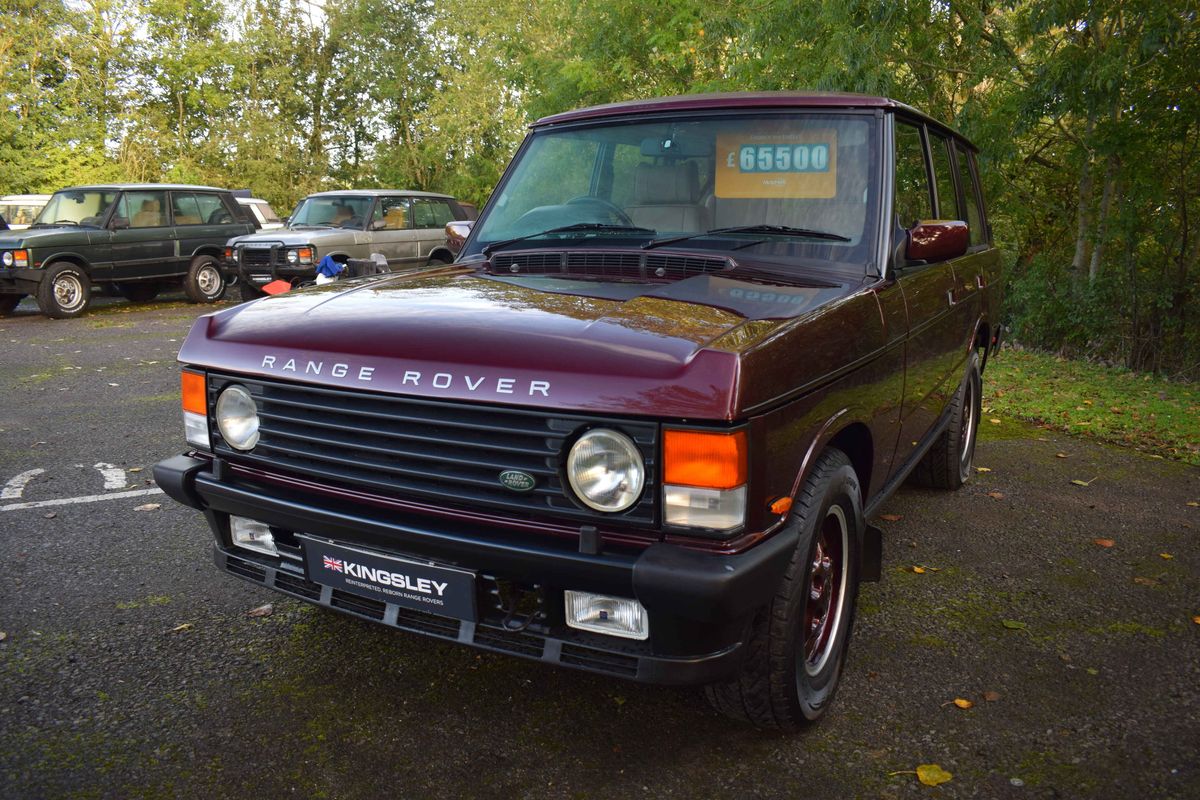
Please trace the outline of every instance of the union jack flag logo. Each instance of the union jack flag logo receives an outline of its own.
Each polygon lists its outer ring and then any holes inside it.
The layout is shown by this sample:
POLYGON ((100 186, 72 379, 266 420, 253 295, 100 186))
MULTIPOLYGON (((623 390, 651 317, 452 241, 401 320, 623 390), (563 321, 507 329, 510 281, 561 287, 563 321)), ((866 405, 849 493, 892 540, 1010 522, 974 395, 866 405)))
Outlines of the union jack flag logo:
POLYGON ((344 571, 343 561, 340 559, 335 559, 328 556, 323 556, 323 567, 340 573, 344 571))

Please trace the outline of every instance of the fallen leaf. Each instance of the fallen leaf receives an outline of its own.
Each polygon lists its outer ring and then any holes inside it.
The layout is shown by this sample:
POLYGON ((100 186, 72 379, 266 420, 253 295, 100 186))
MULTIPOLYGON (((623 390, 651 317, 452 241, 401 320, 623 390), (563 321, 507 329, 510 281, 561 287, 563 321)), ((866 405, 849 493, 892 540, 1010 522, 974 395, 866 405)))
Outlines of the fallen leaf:
POLYGON ((1087 405, 1093 405, 1093 401, 1091 400, 1086 400, 1086 398, 1083 402, 1087 405))
POLYGON ((189 630, 194 626, 190 623, 184 623, 177 626, 171 630, 172 633, 181 632, 189 630))
POLYGON ((961 709, 969 709, 973 707, 974 703, 968 699, 962 698, 954 698, 953 704, 957 707, 961 709))
POLYGON ((1077 479, 1072 479, 1071 484, 1079 486, 1087 487, 1098 478, 1095 477, 1088 481, 1084 481, 1077 479))
POLYGON ((1151 587, 1159 585, 1159 581, 1153 578, 1139 576, 1135 576, 1132 581, 1137 584, 1151 587))
POLYGON ((910 568, 912 572, 918 574, 924 574, 926 570, 924 567, 914 565, 910 568))
POLYGON ((1003 696, 999 692, 990 690, 984 692, 983 695, 984 700, 988 702, 994 702, 999 700, 1003 696))
POLYGON ((271 615, 273 612, 273 604, 268 603, 250 610, 245 614, 249 617, 263 617, 271 615))
POLYGON ((1200 502, 1194 501, 1190 501, 1185 504, 1190 507, 1200 507, 1200 502))
POLYGON ((1160 558, 1166 560, 1170 560, 1174 558, 1172 554, 1164 552, 1159 554, 1160 558))
POLYGON ((1068 458, 1068 454, 1061 452, 1057 453, 1056 452, 1056 457, 1062 459, 1064 459, 1068 458))
POLYGON ((134 511, 142 512, 153 511, 158 510, 161 506, 161 504, 155 503, 148 503, 135 507, 134 511))
POLYGON ((1089 667, 1086 670, 1087 673, 1094 676, 1099 674, 1099 669, 1089 667))
POLYGON ((1192 621, 1196 624, 1200 625, 1200 615, 1197 615, 1192 617, 1192 621))
POLYGON ((1014 620, 1003 620, 1002 623, 1006 629, 1015 630, 1024 630, 1028 628, 1027 624, 1023 622, 1014 620))
POLYGON ((989 420, 991 424, 995 424, 997 425, 1001 424, 1002 420, 997 418, 992 418, 989 420))
POLYGON ((987 493, 987 496, 991 497, 995 499, 1003 499, 1005 495, 998 491, 992 491, 987 493))
POLYGON ((902 519, 902 515, 896 514, 881 514, 880 519, 887 521, 893 522, 898 521, 902 519))
POLYGON ((52 519, 56 517, 58 513, 54 512, 48 512, 43 515, 45 519, 52 519))
POLYGON ((923 784, 929 786, 936 786, 951 780, 953 775, 936 764, 922 764, 917 767, 916 771, 919 781, 923 784))
MULTIPOLYGON (((5 641, 7 637, 7 633, 4 631, 0 631, 0 642, 1 642, 5 641)), ((1200 618, 1197 618, 1197 621, 1200 622, 1200 618)))
POLYGON ((978 473, 988 473, 992 471, 990 468, 984 467, 975 467, 975 471, 978 473))
POLYGON ((1115 541, 1111 539, 1103 538, 1098 538, 1093 540, 1095 544, 1103 548, 1110 548, 1115 545, 1115 541))
POLYGON ((134 468, 129 468, 127 471, 131 473, 135 473, 140 472, 144 469, 140 467, 132 467, 134 468))
POLYGON ((623 706, 626 702, 626 698, 622 696, 613 696, 613 699, 616 705, 623 706))

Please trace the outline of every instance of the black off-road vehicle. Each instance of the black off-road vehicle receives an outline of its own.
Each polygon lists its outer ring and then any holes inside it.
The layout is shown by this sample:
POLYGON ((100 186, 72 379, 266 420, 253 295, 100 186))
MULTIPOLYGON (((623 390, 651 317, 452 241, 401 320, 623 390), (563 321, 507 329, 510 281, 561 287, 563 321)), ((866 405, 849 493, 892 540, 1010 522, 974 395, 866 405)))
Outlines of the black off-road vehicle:
POLYGON ((94 285, 108 285, 133 302, 152 300, 165 285, 181 280, 190 301, 213 302, 221 298, 226 288, 218 262, 224 243, 232 237, 255 231, 256 223, 228 190, 201 186, 154 184, 124 184, 72 187, 56 192, 29 229, 0 234, 0 315, 9 314, 26 294, 34 295, 43 313, 56 318, 74 317, 86 311, 94 285))

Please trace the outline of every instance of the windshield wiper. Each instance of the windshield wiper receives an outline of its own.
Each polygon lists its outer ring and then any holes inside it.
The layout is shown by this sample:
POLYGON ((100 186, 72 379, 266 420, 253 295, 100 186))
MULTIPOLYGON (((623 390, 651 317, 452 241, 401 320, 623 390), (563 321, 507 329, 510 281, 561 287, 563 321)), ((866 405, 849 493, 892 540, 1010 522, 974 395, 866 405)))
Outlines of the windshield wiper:
POLYGON ((606 232, 643 233, 656 234, 657 230, 636 226, 617 225, 602 223, 578 223, 570 225, 562 226, 546 230, 492 243, 482 249, 483 256, 488 257, 493 252, 506 246, 542 236, 560 233, 581 232, 606 232))
POLYGON ((681 236, 653 240, 643 245, 643 249, 650 249, 700 237, 733 233, 750 233, 791 236, 846 242, 852 241, 850 238, 830 232, 811 229, 776 225, 759 224, 755 225, 717 228, 702 232, 698 232, 681 236))

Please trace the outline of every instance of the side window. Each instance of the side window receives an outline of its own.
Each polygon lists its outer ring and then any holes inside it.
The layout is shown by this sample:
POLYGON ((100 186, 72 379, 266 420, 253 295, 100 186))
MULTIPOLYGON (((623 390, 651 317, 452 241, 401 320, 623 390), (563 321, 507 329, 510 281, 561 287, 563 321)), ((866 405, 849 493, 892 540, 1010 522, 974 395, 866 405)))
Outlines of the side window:
POLYGON ((969 245, 974 246, 984 243, 986 239, 978 197, 978 187, 971 170, 970 154, 961 144, 956 142, 956 158, 959 170, 960 182, 965 200, 966 210, 966 218, 969 228, 969 245))
POLYGON ((201 219, 203 224, 229 224, 234 222, 234 217, 225 207, 217 195, 199 193, 195 195, 201 219))
POLYGON ((412 216, 410 212, 410 199, 405 197, 382 197, 376 208, 376 217, 383 220, 382 230, 401 230, 408 229, 412 216))
POLYGON ((953 173, 950 160, 949 141, 946 137, 936 134, 932 134, 930 140, 932 160, 938 203, 938 218, 945 220, 961 220, 965 218, 958 206, 953 173))
POLYGON ((165 192, 159 191, 142 191, 123 193, 117 212, 117 217, 127 220, 130 228, 149 228, 166 226, 167 222, 165 207, 165 192))
POLYGON ((441 228, 448 222, 454 220, 454 214, 445 200, 417 198, 412 201, 412 207, 413 227, 420 229, 441 228))
POLYGON ((195 196, 189 193, 171 192, 172 203, 175 225, 180 226, 201 224, 203 220, 195 196))
POLYGON ((899 226, 910 229, 915 222, 934 218, 933 205, 923 143, 922 128, 898 120, 896 127, 895 141, 896 159, 894 208, 899 226))

